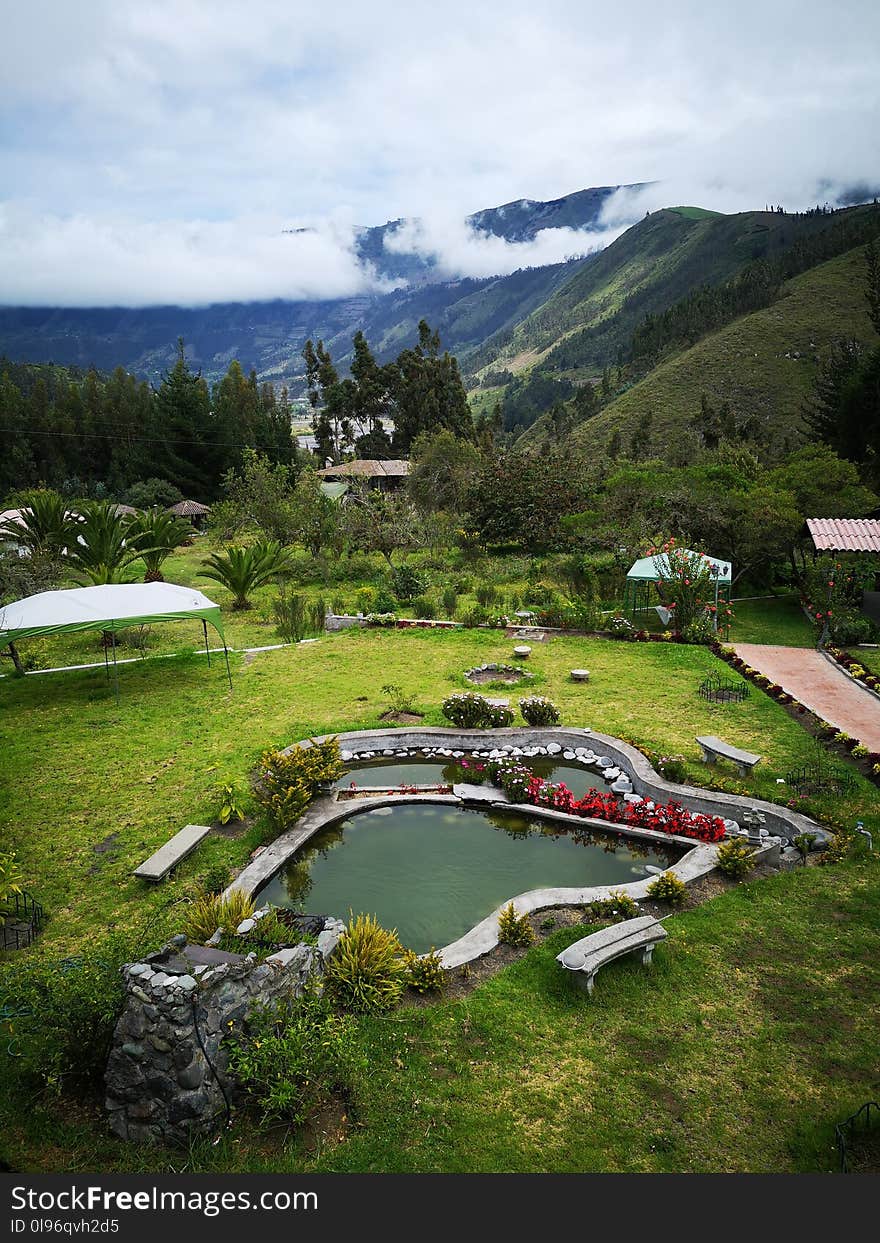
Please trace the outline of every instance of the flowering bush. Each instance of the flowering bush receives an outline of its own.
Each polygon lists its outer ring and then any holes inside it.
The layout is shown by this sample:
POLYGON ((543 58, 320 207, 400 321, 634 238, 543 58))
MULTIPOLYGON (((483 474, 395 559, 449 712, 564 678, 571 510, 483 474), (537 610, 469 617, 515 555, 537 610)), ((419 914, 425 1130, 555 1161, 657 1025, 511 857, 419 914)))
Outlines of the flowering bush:
POLYGON ((655 586, 662 601, 674 615, 677 630, 691 642, 702 642, 709 638, 715 627, 716 605, 714 599, 722 567, 702 553, 678 547, 674 539, 669 539, 659 547, 650 548, 646 556, 653 557, 654 570, 657 576, 655 586))
POLYGON ((559 723, 560 717, 559 709, 547 698, 535 695, 520 699, 519 704, 521 714, 528 725, 537 727, 555 725, 559 723))
POLYGON ((488 771, 492 780, 501 787, 513 802, 551 809, 586 818, 591 818, 628 826, 644 828, 671 835, 676 835, 711 843, 721 841, 726 833, 721 817, 691 812, 673 799, 665 804, 619 802, 615 795, 590 789, 579 801, 564 783, 554 783, 534 775, 527 768, 512 761, 502 761, 488 764, 488 771))
POLYGON ((447 697, 442 704, 443 715, 459 728, 504 728, 513 724, 514 712, 508 707, 492 703, 482 696, 472 692, 458 692, 447 697))
POLYGON ((389 611, 389 613, 369 613, 366 617, 366 623, 370 626, 391 628, 397 625, 397 615, 389 611))

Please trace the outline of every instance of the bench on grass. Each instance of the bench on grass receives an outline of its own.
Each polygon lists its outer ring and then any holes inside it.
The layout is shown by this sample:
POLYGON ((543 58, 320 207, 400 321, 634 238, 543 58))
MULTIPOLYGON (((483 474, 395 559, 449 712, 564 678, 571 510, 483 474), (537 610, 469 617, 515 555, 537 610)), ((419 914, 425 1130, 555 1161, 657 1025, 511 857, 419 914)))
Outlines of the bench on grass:
POLYGON ((751 771, 762 757, 756 754, 747 752, 733 746, 714 736, 697 737, 696 741, 701 748, 703 762, 707 764, 713 764, 719 757, 730 760, 737 766, 740 776, 748 776, 751 771))
POLYGON ((624 921, 587 936, 569 946, 557 956, 557 960, 565 969, 574 973, 578 984, 592 996, 595 975, 602 966, 624 955, 635 952, 641 952, 643 965, 651 965, 654 946, 669 935, 661 923, 653 917, 646 916, 624 921))
POLYGON ((176 866, 189 855, 210 831, 209 827, 189 824, 179 831, 157 851, 135 869, 133 874, 143 879, 160 881, 176 866))

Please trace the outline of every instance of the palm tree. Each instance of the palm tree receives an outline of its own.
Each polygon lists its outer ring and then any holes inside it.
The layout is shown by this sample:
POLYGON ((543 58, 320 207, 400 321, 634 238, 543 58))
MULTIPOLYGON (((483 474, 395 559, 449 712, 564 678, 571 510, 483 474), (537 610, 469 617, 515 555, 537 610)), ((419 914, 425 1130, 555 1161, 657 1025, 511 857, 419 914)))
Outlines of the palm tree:
POLYGON ((278 541, 267 541, 248 547, 231 547, 223 554, 213 553, 203 564, 206 568, 200 571, 200 576, 220 583, 233 594, 233 609, 246 609, 251 607, 249 596, 255 590, 283 574, 290 566, 290 550, 284 549, 278 541))
POLYGON ((149 549, 132 531, 132 518, 119 514, 113 502, 100 501, 89 503, 82 507, 81 513, 69 528, 69 546, 64 558, 74 571, 93 585, 101 585, 133 581, 126 572, 134 561, 144 556, 149 549))
POLYGON ((189 522, 155 506, 133 517, 129 525, 127 542, 138 545, 146 568, 144 582, 164 582, 161 567, 170 554, 190 537, 191 529, 189 522))
POLYGON ((64 498, 57 492, 47 489, 38 489, 25 494, 21 499, 20 520, 8 519, 0 525, 0 539, 6 539, 26 549, 31 556, 43 556, 58 559, 70 539, 70 526, 73 515, 67 510, 64 498))

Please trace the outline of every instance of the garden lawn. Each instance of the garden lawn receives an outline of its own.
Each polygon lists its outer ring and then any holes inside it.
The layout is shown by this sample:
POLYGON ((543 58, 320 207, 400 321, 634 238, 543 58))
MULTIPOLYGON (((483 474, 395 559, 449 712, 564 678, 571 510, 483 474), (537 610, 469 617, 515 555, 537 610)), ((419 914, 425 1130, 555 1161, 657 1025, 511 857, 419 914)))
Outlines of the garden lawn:
MULTIPOLYGON (((0 826, 3 846, 17 851, 27 889, 48 909, 49 923, 33 953, 75 954, 83 939, 102 935, 108 927, 140 925, 146 915, 156 918, 155 936, 180 927, 179 903, 188 901, 217 866, 240 867, 263 837, 259 822, 238 839, 213 835, 158 887, 134 878, 131 871, 185 823, 210 823, 219 807, 215 787, 226 777, 245 786, 262 750, 317 734, 379 726, 388 702, 381 687, 392 682, 413 695, 426 724, 444 724, 439 705, 452 690, 465 688, 462 672, 475 664, 511 658, 512 644, 498 631, 387 631, 370 629, 325 637, 317 642, 232 660, 234 690, 229 691, 221 661, 208 669, 202 657, 150 660, 121 667, 119 706, 100 669, 0 681, 0 826)), ((690 779, 775 800, 786 790, 776 780, 813 757, 815 744, 785 710, 754 687, 744 704, 710 705, 698 696, 698 684, 709 670, 730 671, 702 647, 564 638, 533 646, 534 689, 560 704, 563 724, 590 727, 630 740, 655 755, 685 755, 690 779), (713 734, 765 758, 746 780, 721 763, 709 770, 699 762, 695 734, 713 734), (569 670, 589 667, 592 681, 586 686, 570 682, 569 670)), ((832 823, 862 821, 880 837, 876 788, 859 776, 850 798, 804 805, 832 823)))
POLYGON ((592 1000, 586 1000, 553 956, 587 930, 573 926, 559 931, 468 995, 361 1021, 359 1040, 370 1068, 354 1086, 343 1142, 305 1151, 299 1137, 279 1128, 263 1132, 245 1117, 215 1143, 200 1141, 184 1154, 128 1146, 109 1137, 99 1111, 0 1092, 0 1156, 18 1170, 447 1172, 502 1171, 758 1172, 836 1170, 834 1125, 877 1094, 880 1039, 874 1006, 880 985, 880 862, 864 854, 841 865, 796 870, 742 885, 667 922, 669 939, 656 950, 650 971, 629 958, 601 970, 592 1000))

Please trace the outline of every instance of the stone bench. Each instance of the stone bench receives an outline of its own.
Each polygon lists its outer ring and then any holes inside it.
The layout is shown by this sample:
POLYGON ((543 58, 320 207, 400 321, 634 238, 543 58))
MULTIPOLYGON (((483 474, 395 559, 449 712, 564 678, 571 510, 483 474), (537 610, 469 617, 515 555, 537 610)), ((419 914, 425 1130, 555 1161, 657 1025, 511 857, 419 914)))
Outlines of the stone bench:
POLYGON ((135 869, 133 874, 143 879, 154 881, 160 881, 176 866, 189 855, 210 831, 209 827, 189 824, 179 831, 157 851, 135 869))
POLYGON ((557 956, 557 960, 565 969, 574 973, 577 982, 591 996, 593 991, 595 975, 601 967, 622 956, 635 952, 642 953, 642 965, 650 965, 654 947, 668 935, 661 923, 653 917, 646 916, 624 921, 587 936, 569 946, 557 956))
POLYGON ((707 764, 713 764, 719 757, 730 760, 737 766, 740 776, 747 777, 762 757, 756 754, 747 752, 728 744, 714 736, 697 737, 696 741, 701 748, 703 762, 707 764))

